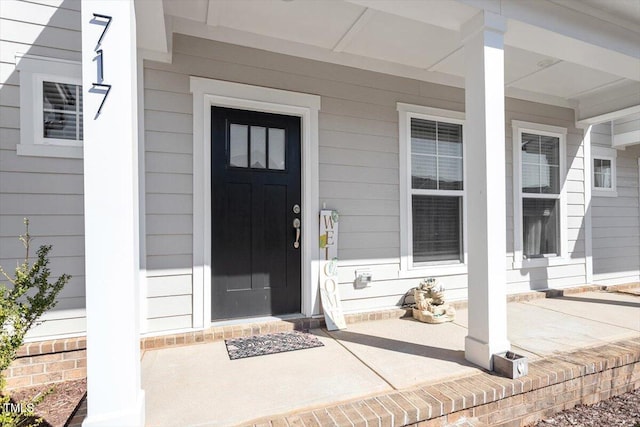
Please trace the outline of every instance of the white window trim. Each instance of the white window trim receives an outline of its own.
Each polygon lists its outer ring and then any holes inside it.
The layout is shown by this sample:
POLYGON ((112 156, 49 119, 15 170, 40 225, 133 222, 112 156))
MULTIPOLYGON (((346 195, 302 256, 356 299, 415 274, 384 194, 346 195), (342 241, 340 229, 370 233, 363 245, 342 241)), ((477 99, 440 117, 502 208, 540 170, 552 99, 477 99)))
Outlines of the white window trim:
POLYGON ((460 112, 397 102, 397 108, 399 115, 399 142, 400 162, 399 166, 400 204, 400 270, 398 274, 399 278, 418 278, 428 276, 437 276, 463 274, 467 274, 467 224, 466 187, 466 137, 465 114, 460 112), (463 191, 452 191, 440 190, 428 193, 438 195, 458 195, 462 197, 462 231, 463 235, 462 250, 462 261, 438 262, 413 265, 412 211, 410 207, 411 193, 411 150, 410 139, 412 118, 416 118, 442 122, 460 124, 463 128, 463 191))
POLYGON ((617 173, 616 165, 617 159, 617 150, 614 148, 592 146, 591 151, 591 165, 592 175, 591 180, 592 184, 592 196, 601 197, 617 197, 617 183, 616 179, 617 173), (593 163, 595 159, 610 160, 611 164, 611 188, 595 187, 595 170, 593 163))
MULTIPOLYGON (((513 202, 514 210, 513 214, 514 232, 514 254, 513 269, 519 269, 572 264, 568 256, 568 246, 567 237, 568 233, 567 214, 566 176, 567 172, 566 161, 566 145, 567 129, 562 127, 512 120, 513 164, 513 202), (522 200, 523 194, 521 190, 522 181, 521 174, 522 169, 521 138, 522 133, 529 133, 559 138, 559 177, 560 181, 559 208, 560 225, 559 230, 559 252, 557 256, 528 259, 524 259, 523 254, 522 218, 522 200)), ((527 194, 526 198, 536 198, 536 194, 527 194)))
POLYGON ((75 141, 43 137, 43 114, 42 81, 51 81, 82 86, 81 62, 52 58, 17 54, 16 59, 16 67, 20 75, 20 142, 17 146, 17 154, 23 156, 71 158, 83 158, 83 152, 82 141, 75 141))
POLYGON ((319 202, 318 115, 321 105, 321 97, 314 95, 191 76, 190 89, 193 95, 193 300, 193 329, 208 328, 211 324, 211 262, 212 258, 211 249, 211 107, 216 106, 297 116, 301 117, 302 181, 302 244, 301 313, 308 317, 320 314, 318 287, 320 250, 317 243, 319 202))

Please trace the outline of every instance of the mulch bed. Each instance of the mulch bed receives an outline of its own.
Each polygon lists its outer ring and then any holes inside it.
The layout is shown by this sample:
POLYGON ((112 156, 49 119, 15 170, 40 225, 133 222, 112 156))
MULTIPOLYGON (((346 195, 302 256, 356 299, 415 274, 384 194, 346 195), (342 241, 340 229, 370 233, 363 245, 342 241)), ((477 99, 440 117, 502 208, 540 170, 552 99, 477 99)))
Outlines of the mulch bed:
POLYGON ((53 387, 53 391, 36 407, 36 415, 43 418, 42 427, 64 427, 74 412, 79 403, 86 393, 86 379, 81 379, 48 385, 39 386, 15 390, 10 393, 13 401, 20 402, 30 398, 53 387))
POLYGON ((528 427, 567 427, 571 426, 592 427, 616 427, 620 426, 629 427, 640 427, 640 390, 636 390, 592 405, 580 405, 556 414, 552 417, 542 420, 537 423, 528 427))

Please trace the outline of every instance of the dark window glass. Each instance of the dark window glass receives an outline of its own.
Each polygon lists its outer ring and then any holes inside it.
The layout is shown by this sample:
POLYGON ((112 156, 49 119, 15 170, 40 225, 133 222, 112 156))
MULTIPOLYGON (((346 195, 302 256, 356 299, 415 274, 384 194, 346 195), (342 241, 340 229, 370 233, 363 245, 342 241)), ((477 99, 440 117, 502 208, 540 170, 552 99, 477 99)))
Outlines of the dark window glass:
POLYGON ((462 234, 461 222, 462 214, 462 197, 412 195, 413 263, 436 261, 461 260, 462 234))
POLYGON ((541 257, 545 255, 558 255, 559 249, 558 238, 559 240, 559 212, 557 199, 541 199, 523 198, 522 202, 523 206, 523 255, 527 258, 532 258, 541 257))
POLYGON ((82 107, 81 86, 71 84, 43 81, 43 138, 50 138, 72 140, 82 140, 82 107))

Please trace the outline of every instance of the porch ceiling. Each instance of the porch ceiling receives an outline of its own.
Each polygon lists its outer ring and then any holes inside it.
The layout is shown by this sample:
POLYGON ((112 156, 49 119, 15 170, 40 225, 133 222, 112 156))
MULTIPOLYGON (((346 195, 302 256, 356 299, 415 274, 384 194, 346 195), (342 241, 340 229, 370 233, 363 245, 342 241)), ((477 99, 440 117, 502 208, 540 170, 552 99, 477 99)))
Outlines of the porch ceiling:
POLYGON ((405 0, 352 0, 348 1, 326 0, 163 0, 164 14, 171 23, 173 31, 242 45, 460 87, 464 86, 464 62, 460 32, 461 25, 483 9, 501 13, 509 19, 505 42, 505 83, 508 96, 579 108, 581 119, 637 105, 640 94, 640 3, 635 0, 620 0, 615 2, 591 0, 581 3, 572 0, 504 1, 440 0, 419 1, 405 0), (600 30, 584 34, 591 28, 600 30))

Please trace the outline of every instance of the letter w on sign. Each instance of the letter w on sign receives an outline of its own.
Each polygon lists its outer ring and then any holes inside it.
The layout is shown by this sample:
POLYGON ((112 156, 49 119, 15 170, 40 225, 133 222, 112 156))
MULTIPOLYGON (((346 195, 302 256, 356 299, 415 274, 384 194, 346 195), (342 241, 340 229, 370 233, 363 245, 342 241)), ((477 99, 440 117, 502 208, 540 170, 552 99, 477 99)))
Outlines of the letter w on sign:
POLYGON ((338 232, 339 216, 337 211, 333 210, 321 210, 320 215, 320 238, 319 240, 321 252, 320 273, 320 290, 321 300, 327 327, 330 331, 334 330, 345 329, 346 325, 339 295, 338 280, 338 232))

